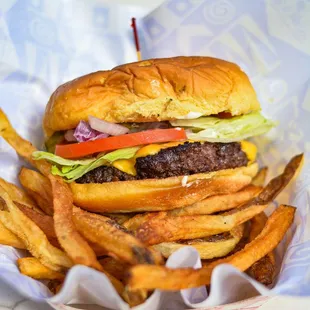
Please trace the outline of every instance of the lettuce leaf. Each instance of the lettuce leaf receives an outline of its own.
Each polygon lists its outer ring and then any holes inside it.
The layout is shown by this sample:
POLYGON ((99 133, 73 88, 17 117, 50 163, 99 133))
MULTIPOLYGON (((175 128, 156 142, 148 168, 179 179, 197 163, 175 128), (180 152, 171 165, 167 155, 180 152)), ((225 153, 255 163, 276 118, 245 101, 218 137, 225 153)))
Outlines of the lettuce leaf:
POLYGON ((69 160, 58 156, 51 153, 38 151, 33 153, 33 157, 35 160, 39 160, 43 159, 47 160, 53 164, 51 171, 53 175, 58 175, 64 178, 67 182, 71 182, 77 179, 92 170, 103 165, 109 165, 113 162, 120 159, 129 159, 133 157, 137 151, 138 151, 139 147, 133 147, 131 148, 126 148, 117 150, 100 156, 96 158, 89 159, 75 160, 69 160))
POLYGON ((181 127, 187 127, 188 130, 187 135, 188 139, 193 140, 228 143, 229 142, 240 141, 247 138, 263 134, 269 131, 273 127, 277 125, 277 123, 267 119, 258 112, 248 114, 227 119, 222 119, 215 117, 201 117, 197 119, 183 120, 176 120, 170 122, 172 126, 181 127))
POLYGON ((87 159, 71 160, 63 158, 52 153, 41 151, 35 151, 37 152, 33 152, 32 155, 33 159, 38 160, 48 160, 49 162, 63 166, 86 165, 88 165, 91 163, 96 159, 93 158, 87 159))

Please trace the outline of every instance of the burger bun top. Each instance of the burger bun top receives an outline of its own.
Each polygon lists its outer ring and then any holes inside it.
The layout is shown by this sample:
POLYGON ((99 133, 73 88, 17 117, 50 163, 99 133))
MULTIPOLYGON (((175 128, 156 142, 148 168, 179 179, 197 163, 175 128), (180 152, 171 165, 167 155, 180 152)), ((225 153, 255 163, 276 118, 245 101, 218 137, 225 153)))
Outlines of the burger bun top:
POLYGON ((253 88, 246 74, 235 64, 219 59, 208 57, 198 57, 178 57, 158 59, 153 59, 122 65, 108 71, 99 71, 81 77, 59 86, 50 98, 46 108, 43 123, 43 127, 46 137, 50 136, 56 131, 74 129, 81 120, 87 120, 89 115, 114 123, 163 121, 212 115, 227 111, 233 115, 240 115, 259 110, 260 106, 253 88))

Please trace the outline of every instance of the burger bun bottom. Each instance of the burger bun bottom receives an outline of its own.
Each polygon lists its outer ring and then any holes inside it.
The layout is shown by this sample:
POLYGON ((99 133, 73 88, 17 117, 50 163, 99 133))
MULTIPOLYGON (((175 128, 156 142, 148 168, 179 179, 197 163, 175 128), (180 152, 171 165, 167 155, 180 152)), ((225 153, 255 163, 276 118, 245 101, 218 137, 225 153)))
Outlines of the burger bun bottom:
POLYGON ((171 177, 163 179, 150 179, 129 181, 109 182, 100 184, 96 183, 79 184, 74 182, 70 184, 73 194, 75 204, 83 209, 94 212, 122 213, 148 211, 159 211, 175 209, 191 205, 210 196, 233 193, 241 189, 252 182, 252 178, 258 173, 258 164, 254 163, 245 167, 241 167, 233 169, 229 169, 208 173, 203 173, 186 176, 171 177))

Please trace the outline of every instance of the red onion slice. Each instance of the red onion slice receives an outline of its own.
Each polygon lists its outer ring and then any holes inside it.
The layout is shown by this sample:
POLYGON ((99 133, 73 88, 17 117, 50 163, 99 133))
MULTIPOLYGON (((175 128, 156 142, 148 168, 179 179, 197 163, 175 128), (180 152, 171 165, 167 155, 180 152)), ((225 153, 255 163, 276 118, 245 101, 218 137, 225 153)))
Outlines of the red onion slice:
POLYGON ((92 116, 90 116, 88 117, 89 123, 91 128, 100 132, 114 136, 122 135, 128 133, 129 131, 130 130, 126 127, 121 125, 108 122, 97 118, 92 116))
POLYGON ((97 140, 109 137, 109 135, 105 133, 98 133, 96 137, 89 139, 92 140, 97 140))
POLYGON ((76 142, 77 140, 74 135, 75 131, 76 130, 70 130, 66 131, 66 132, 64 136, 65 140, 69 142, 76 142))
POLYGON ((105 133, 102 133, 96 130, 92 129, 88 123, 84 121, 80 121, 73 134, 76 139, 76 141, 81 142, 96 140, 108 137, 109 135, 105 133))

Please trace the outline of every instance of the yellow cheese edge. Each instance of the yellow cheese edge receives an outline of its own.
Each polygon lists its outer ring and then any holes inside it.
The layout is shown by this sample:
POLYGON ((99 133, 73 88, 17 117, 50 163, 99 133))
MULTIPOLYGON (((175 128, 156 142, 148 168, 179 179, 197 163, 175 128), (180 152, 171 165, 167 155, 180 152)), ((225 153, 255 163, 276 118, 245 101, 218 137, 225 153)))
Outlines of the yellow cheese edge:
MULTIPOLYGON (((111 165, 119 170, 131 175, 136 175, 135 162, 137 157, 145 157, 149 155, 153 155, 157 154, 160 150, 171 147, 174 147, 186 143, 184 142, 169 142, 171 143, 159 144, 151 144, 143 147, 139 149, 133 158, 129 159, 123 159, 115 161, 111 165)), ((255 161, 257 154, 257 147, 253 143, 243 140, 241 143, 241 148, 246 154, 249 160, 249 165, 255 161)))
POLYGON ((241 147, 242 151, 246 154, 249 161, 248 165, 249 164, 251 164, 256 160, 257 154, 257 149, 256 145, 248 141, 244 140, 242 140, 241 143, 241 147))

